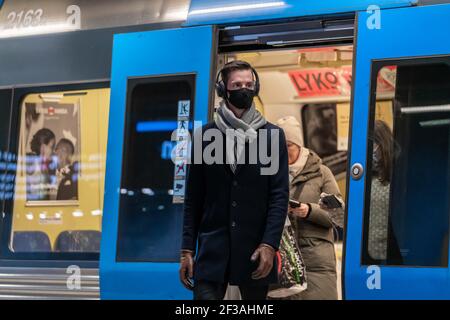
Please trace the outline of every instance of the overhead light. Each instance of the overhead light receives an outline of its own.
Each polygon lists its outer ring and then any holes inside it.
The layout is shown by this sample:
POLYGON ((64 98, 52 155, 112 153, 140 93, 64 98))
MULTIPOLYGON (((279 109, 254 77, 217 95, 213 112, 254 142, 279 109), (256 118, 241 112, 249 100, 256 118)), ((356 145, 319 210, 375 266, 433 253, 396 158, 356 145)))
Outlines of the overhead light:
POLYGON ((45 102, 58 102, 63 98, 63 94, 40 94, 39 97, 45 102))
POLYGON ((91 213, 92 216, 98 216, 102 215, 102 211, 99 209, 95 210, 92 210, 91 213))
POLYGON ((155 194, 153 190, 150 188, 144 188, 141 190, 142 194, 147 194, 145 195, 153 196, 155 194))
POLYGON ((255 9, 260 9, 277 7, 281 7, 286 5, 287 4, 283 1, 275 1, 271 2, 267 2, 254 4, 240 5, 229 6, 212 8, 204 9, 193 10, 188 14, 191 15, 199 15, 215 13, 220 13, 236 11, 255 9))
POLYGON ((450 125, 450 119, 435 119, 437 120, 432 120, 419 122, 420 126, 423 127, 431 127, 442 126, 446 126, 450 125))
POLYGON ((403 107, 401 109, 401 113, 410 114, 424 113, 443 112, 449 112, 450 110, 450 105, 434 105, 432 106, 423 106, 403 107))
POLYGON ((165 20, 174 21, 181 21, 186 20, 186 18, 188 13, 188 9, 187 7, 179 10, 169 10, 163 14, 165 20))
POLYGON ((75 211, 71 214, 75 217, 82 217, 84 215, 82 211, 78 210, 75 211))
POLYGON ((26 214, 26 218, 29 220, 33 220, 34 216, 33 217, 33 213, 29 212, 30 213, 26 214))

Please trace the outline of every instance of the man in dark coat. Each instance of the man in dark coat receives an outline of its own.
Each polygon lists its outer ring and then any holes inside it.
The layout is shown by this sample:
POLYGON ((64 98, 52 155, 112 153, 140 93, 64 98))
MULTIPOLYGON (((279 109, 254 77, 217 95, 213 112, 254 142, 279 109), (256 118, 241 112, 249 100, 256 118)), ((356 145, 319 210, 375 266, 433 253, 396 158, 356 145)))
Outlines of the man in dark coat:
POLYGON ((204 126, 194 134, 191 163, 188 174, 185 204, 183 236, 181 255, 180 278, 185 287, 194 290, 194 299, 223 299, 228 284, 238 285, 243 299, 266 299, 269 283, 277 283, 277 273, 275 252, 278 248, 287 213, 289 196, 288 158, 284 133, 280 128, 266 121, 254 106, 253 101, 259 90, 259 81, 256 72, 248 63, 241 61, 234 61, 226 65, 219 74, 216 85, 218 95, 224 99, 218 109, 215 121, 204 126), (224 141, 220 148, 211 153, 217 161, 213 162, 202 159, 218 140, 224 141), (263 157, 259 148, 257 153, 254 147, 261 148, 262 145, 271 161, 263 157), (201 148, 196 147, 196 136, 200 138, 201 148), (195 157, 201 152, 202 161, 198 162, 195 157), (216 138, 203 138, 207 134, 216 138), (232 148, 227 146, 232 140, 232 148), (230 133, 234 134, 230 140, 230 133))

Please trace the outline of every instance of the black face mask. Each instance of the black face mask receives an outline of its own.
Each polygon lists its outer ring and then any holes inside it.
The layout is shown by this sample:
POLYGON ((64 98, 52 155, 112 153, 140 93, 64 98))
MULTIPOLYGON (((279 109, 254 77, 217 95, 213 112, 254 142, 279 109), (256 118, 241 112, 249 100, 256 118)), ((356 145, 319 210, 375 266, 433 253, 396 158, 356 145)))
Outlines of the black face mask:
POLYGON ((233 90, 228 90, 229 95, 228 100, 232 105, 239 109, 249 109, 253 103, 253 99, 255 95, 255 91, 245 88, 241 88, 243 89, 233 90))

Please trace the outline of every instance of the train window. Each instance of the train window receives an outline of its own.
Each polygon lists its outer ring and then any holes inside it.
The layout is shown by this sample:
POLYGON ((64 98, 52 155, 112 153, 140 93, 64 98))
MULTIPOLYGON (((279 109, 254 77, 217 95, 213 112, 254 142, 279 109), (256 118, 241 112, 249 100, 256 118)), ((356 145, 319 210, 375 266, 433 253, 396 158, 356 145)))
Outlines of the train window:
POLYGON ((172 132, 177 129, 192 129, 192 122, 195 80, 194 74, 138 79, 128 79, 127 109, 124 148, 124 154, 120 194, 119 225, 116 257, 118 261, 178 261, 182 227, 183 211, 183 204, 180 196, 183 192, 185 171, 181 168, 176 172, 171 153, 175 153, 174 157, 183 156, 182 149, 173 149, 172 132))
POLYGON ((383 77, 385 81, 372 86, 372 112, 369 131, 367 162, 366 191, 362 264, 447 267, 448 266, 450 197, 450 57, 438 57, 433 58, 373 63, 374 76, 383 77), (384 89, 394 87, 393 91, 384 89))
MULTIPOLYGON (((8 151, 7 140, 9 130, 10 122, 11 103, 12 95, 12 89, 4 89, 0 91, 0 112, 2 116, 0 118, 0 137, 2 137, 0 140, 0 178, 6 168, 8 164, 8 151)), ((6 190, 5 189, 6 186, 1 182, 5 182, 0 179, 0 200, 4 200, 6 190)))
POLYGON ((90 253, 98 255, 100 242, 107 138, 107 123, 109 108, 109 88, 95 89, 30 93, 23 96, 20 105, 20 113, 17 161, 13 176, 14 194, 12 198, 11 225, 8 242, 10 252, 16 257, 21 254, 32 255, 33 259, 39 259, 39 254, 47 258, 49 253, 57 256, 65 253, 64 259, 71 259, 70 253, 75 255, 72 259, 79 259, 81 253, 90 253))
POLYGON ((304 145, 315 152, 321 157, 324 164, 331 169, 334 175, 344 174, 346 170, 348 141, 349 103, 326 103, 322 104, 307 104, 302 107, 301 112, 302 125, 303 129, 304 145))
POLYGON ((302 107, 302 117, 305 146, 313 150, 321 157, 332 155, 337 153, 337 127, 336 104, 308 104, 302 107))

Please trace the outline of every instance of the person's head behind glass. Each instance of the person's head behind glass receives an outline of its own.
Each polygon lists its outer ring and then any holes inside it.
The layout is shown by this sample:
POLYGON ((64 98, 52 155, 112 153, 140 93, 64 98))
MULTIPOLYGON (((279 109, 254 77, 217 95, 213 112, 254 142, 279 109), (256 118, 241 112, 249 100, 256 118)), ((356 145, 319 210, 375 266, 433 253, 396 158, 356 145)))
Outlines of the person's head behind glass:
POLYGON ((393 164, 394 152, 394 141, 393 136, 391 130, 387 124, 383 121, 379 120, 375 120, 374 126, 373 141, 373 149, 372 170, 377 178, 384 184, 389 184, 391 180, 392 168, 393 164))

